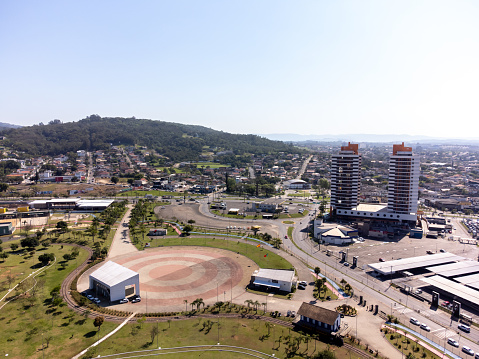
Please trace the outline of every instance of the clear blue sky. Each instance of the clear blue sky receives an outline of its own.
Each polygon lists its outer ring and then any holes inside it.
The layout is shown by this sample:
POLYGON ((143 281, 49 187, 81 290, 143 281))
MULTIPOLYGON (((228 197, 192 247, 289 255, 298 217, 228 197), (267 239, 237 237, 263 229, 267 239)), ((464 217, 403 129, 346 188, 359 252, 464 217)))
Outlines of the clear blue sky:
POLYGON ((89 115, 135 117, 201 125, 234 133, 283 133, 316 134, 365 133, 377 134, 400 133, 448 137, 477 137, 479 132, 479 1, 356 1, 284 1, 280 0, 192 1, 177 0, 165 1, 21 1, 0 1, 0 122, 28 125, 59 119, 64 122, 76 121, 89 115))

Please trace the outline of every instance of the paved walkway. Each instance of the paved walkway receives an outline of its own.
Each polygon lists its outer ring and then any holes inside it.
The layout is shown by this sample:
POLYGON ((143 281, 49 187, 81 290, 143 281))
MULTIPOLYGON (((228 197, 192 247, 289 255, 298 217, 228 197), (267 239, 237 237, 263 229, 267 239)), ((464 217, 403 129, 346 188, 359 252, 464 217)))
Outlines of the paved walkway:
POLYGON ((130 214, 133 207, 134 206, 130 204, 127 211, 122 219, 114 236, 108 255, 108 259, 119 256, 125 254, 131 253, 138 252, 137 248, 133 245, 130 239, 129 234, 129 230, 127 226, 129 221, 130 214))
POLYGON ((101 339, 97 341, 87 348, 72 358, 73 359, 77 359, 81 357, 83 355, 91 348, 96 346, 113 335, 129 322, 129 320, 133 318, 136 314, 136 312, 132 314, 126 319, 117 327, 112 331, 106 335, 101 338, 101 339))

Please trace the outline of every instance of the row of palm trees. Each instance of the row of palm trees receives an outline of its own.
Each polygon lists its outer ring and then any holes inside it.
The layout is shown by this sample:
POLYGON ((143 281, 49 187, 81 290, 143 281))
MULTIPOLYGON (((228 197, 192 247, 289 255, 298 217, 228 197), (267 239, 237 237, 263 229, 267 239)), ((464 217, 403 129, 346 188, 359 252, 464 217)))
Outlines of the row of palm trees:
MULTIPOLYGON (((199 309, 202 305, 204 309, 205 305, 205 303, 203 299, 202 298, 198 298, 196 299, 190 303, 192 310, 194 309, 192 308, 196 306, 196 310, 200 310, 199 309)), ((188 300, 185 299, 184 301, 185 305, 185 311, 187 311, 188 300)))
POLYGON ((252 305, 256 312, 258 311, 258 307, 262 305, 264 306, 264 310, 266 313, 266 303, 260 303, 258 300, 254 301, 250 299, 249 299, 245 301, 245 304, 247 304, 248 308, 251 308, 252 305))

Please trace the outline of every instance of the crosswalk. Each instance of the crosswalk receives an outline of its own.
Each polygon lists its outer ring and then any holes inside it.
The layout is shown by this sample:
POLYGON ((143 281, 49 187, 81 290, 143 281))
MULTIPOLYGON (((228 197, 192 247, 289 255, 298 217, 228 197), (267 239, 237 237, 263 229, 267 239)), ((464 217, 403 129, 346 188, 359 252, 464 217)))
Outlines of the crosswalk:
POLYGON ((434 331, 433 330, 434 335, 441 339, 452 337, 457 334, 455 333, 457 332, 452 331, 448 329, 444 330, 445 329, 441 328, 434 331))
POLYGON ((401 314, 407 314, 413 312, 413 310, 401 305, 398 306, 394 308, 394 309, 401 314))

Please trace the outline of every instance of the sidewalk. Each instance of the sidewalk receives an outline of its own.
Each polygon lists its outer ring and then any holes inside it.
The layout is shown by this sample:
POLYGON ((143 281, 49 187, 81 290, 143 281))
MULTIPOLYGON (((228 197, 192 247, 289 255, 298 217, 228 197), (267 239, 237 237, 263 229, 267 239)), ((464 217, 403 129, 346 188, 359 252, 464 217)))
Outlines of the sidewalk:
POLYGON ((101 338, 101 339, 97 341, 87 348, 72 358, 73 359, 77 359, 81 357, 83 355, 91 348, 96 346, 113 335, 129 322, 130 319, 134 317, 137 313, 136 312, 132 314, 119 325, 119 326, 109 333, 101 338))
POLYGON ((123 217, 114 235, 110 249, 108 255, 108 259, 113 258, 121 255, 138 251, 136 247, 132 243, 129 234, 129 229, 123 225, 124 223, 128 224, 130 215, 133 205, 130 204, 127 211, 123 217), (126 235, 122 234, 126 231, 126 235))

